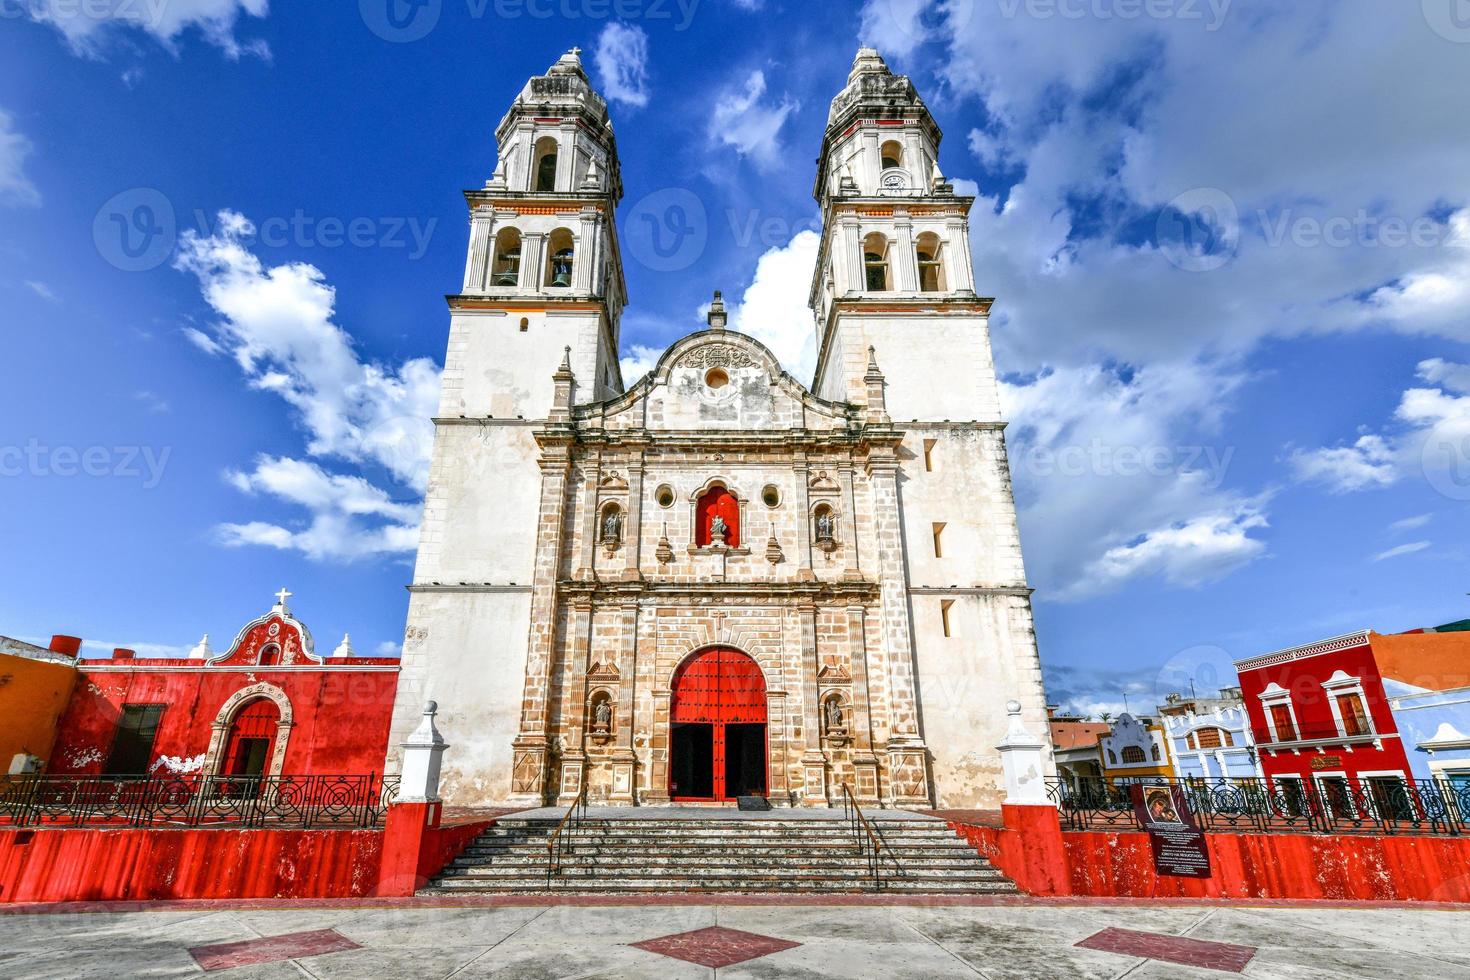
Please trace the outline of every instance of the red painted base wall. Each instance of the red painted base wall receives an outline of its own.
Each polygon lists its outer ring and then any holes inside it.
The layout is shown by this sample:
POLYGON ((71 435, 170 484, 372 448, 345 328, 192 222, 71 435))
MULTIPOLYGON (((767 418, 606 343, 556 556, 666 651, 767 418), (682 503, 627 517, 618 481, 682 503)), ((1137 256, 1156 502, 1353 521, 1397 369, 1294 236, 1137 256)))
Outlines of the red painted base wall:
POLYGON ((372 895, 378 883, 383 834, 375 830, 186 830, 81 828, 0 831, 0 902, 246 898, 363 897, 372 895))
MULTIPOLYGON (((1213 878, 1195 879, 1156 875, 1148 836, 1144 833, 1048 832, 1046 821, 1006 812, 1004 829, 954 822, 954 829, 1029 894, 1101 897, 1188 897, 1254 899, 1470 902, 1470 838, 1229 834, 1206 834, 1213 878)), ((1048 808, 1024 807, 1018 811, 1041 811, 1048 808)))
POLYGON ((410 895, 441 870, 493 821, 421 829, 409 849, 401 847, 385 862, 385 830, 60 829, 0 830, 0 903, 138 900, 361 898, 379 895, 410 895))

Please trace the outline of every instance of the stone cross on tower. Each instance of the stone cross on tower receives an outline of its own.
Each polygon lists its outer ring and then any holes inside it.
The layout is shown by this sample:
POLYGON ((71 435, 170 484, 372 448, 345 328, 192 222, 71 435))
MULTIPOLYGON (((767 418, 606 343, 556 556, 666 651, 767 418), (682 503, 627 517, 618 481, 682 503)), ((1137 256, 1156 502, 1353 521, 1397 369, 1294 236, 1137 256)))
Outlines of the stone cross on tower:
POLYGON ((289 592, 284 586, 275 596, 277 600, 277 607, 284 611, 287 609, 286 600, 294 596, 294 594, 289 592))

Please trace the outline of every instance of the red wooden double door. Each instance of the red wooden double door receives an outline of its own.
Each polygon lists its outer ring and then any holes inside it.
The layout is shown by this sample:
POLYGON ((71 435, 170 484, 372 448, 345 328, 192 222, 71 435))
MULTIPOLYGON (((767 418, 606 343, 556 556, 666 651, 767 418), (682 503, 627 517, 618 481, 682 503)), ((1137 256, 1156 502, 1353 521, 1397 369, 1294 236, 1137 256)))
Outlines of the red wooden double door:
POLYGON ((674 800, 725 801, 741 796, 765 796, 767 791, 767 724, 766 689, 762 673, 753 659, 736 649, 718 647, 699 651, 683 663, 674 676, 670 711, 671 735, 669 790, 674 800))

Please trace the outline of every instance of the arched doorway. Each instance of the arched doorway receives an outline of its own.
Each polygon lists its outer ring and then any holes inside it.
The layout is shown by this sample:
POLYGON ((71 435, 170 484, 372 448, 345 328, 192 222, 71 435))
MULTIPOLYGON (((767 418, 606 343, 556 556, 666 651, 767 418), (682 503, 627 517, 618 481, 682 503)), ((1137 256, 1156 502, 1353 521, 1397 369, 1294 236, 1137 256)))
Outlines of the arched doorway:
POLYGON ((230 726, 228 738, 219 773, 231 781, 224 787, 227 795, 254 797, 258 792, 261 778, 267 775, 271 762, 280 719, 276 704, 268 698, 262 697, 248 703, 236 715, 230 726))
POLYGON ((673 680, 670 716, 670 796, 676 800, 731 800, 739 796, 765 796, 767 791, 767 737, 766 688, 761 670, 754 660, 738 650, 718 646, 694 654, 677 669, 673 680))

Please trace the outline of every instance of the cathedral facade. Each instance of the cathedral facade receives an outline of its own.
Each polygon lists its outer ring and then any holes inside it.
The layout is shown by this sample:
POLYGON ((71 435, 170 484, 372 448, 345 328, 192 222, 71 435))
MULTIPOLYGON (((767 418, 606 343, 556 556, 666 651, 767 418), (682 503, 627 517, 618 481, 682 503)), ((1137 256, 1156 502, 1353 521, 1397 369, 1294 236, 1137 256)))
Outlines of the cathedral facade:
POLYGON ((1008 700, 1018 700, 1032 729, 1045 730, 1044 697, 987 329, 991 301, 977 294, 970 262, 967 197, 957 196, 937 167, 941 132, 911 82, 864 48, 832 106, 814 187, 825 224, 811 295, 819 352, 815 379, 794 379, 759 341, 730 330, 718 293, 703 327, 673 344, 643 379, 621 378, 619 319, 627 298, 615 218, 623 187, 612 123, 574 51, 527 84, 497 129, 498 165, 484 188, 469 192, 470 244, 463 290, 450 298, 451 329, 391 742, 401 743, 432 698, 449 741, 441 792, 451 804, 574 802, 642 805, 763 795, 778 805, 838 805, 847 791, 865 805, 991 807, 1004 797, 999 756, 1008 700))

